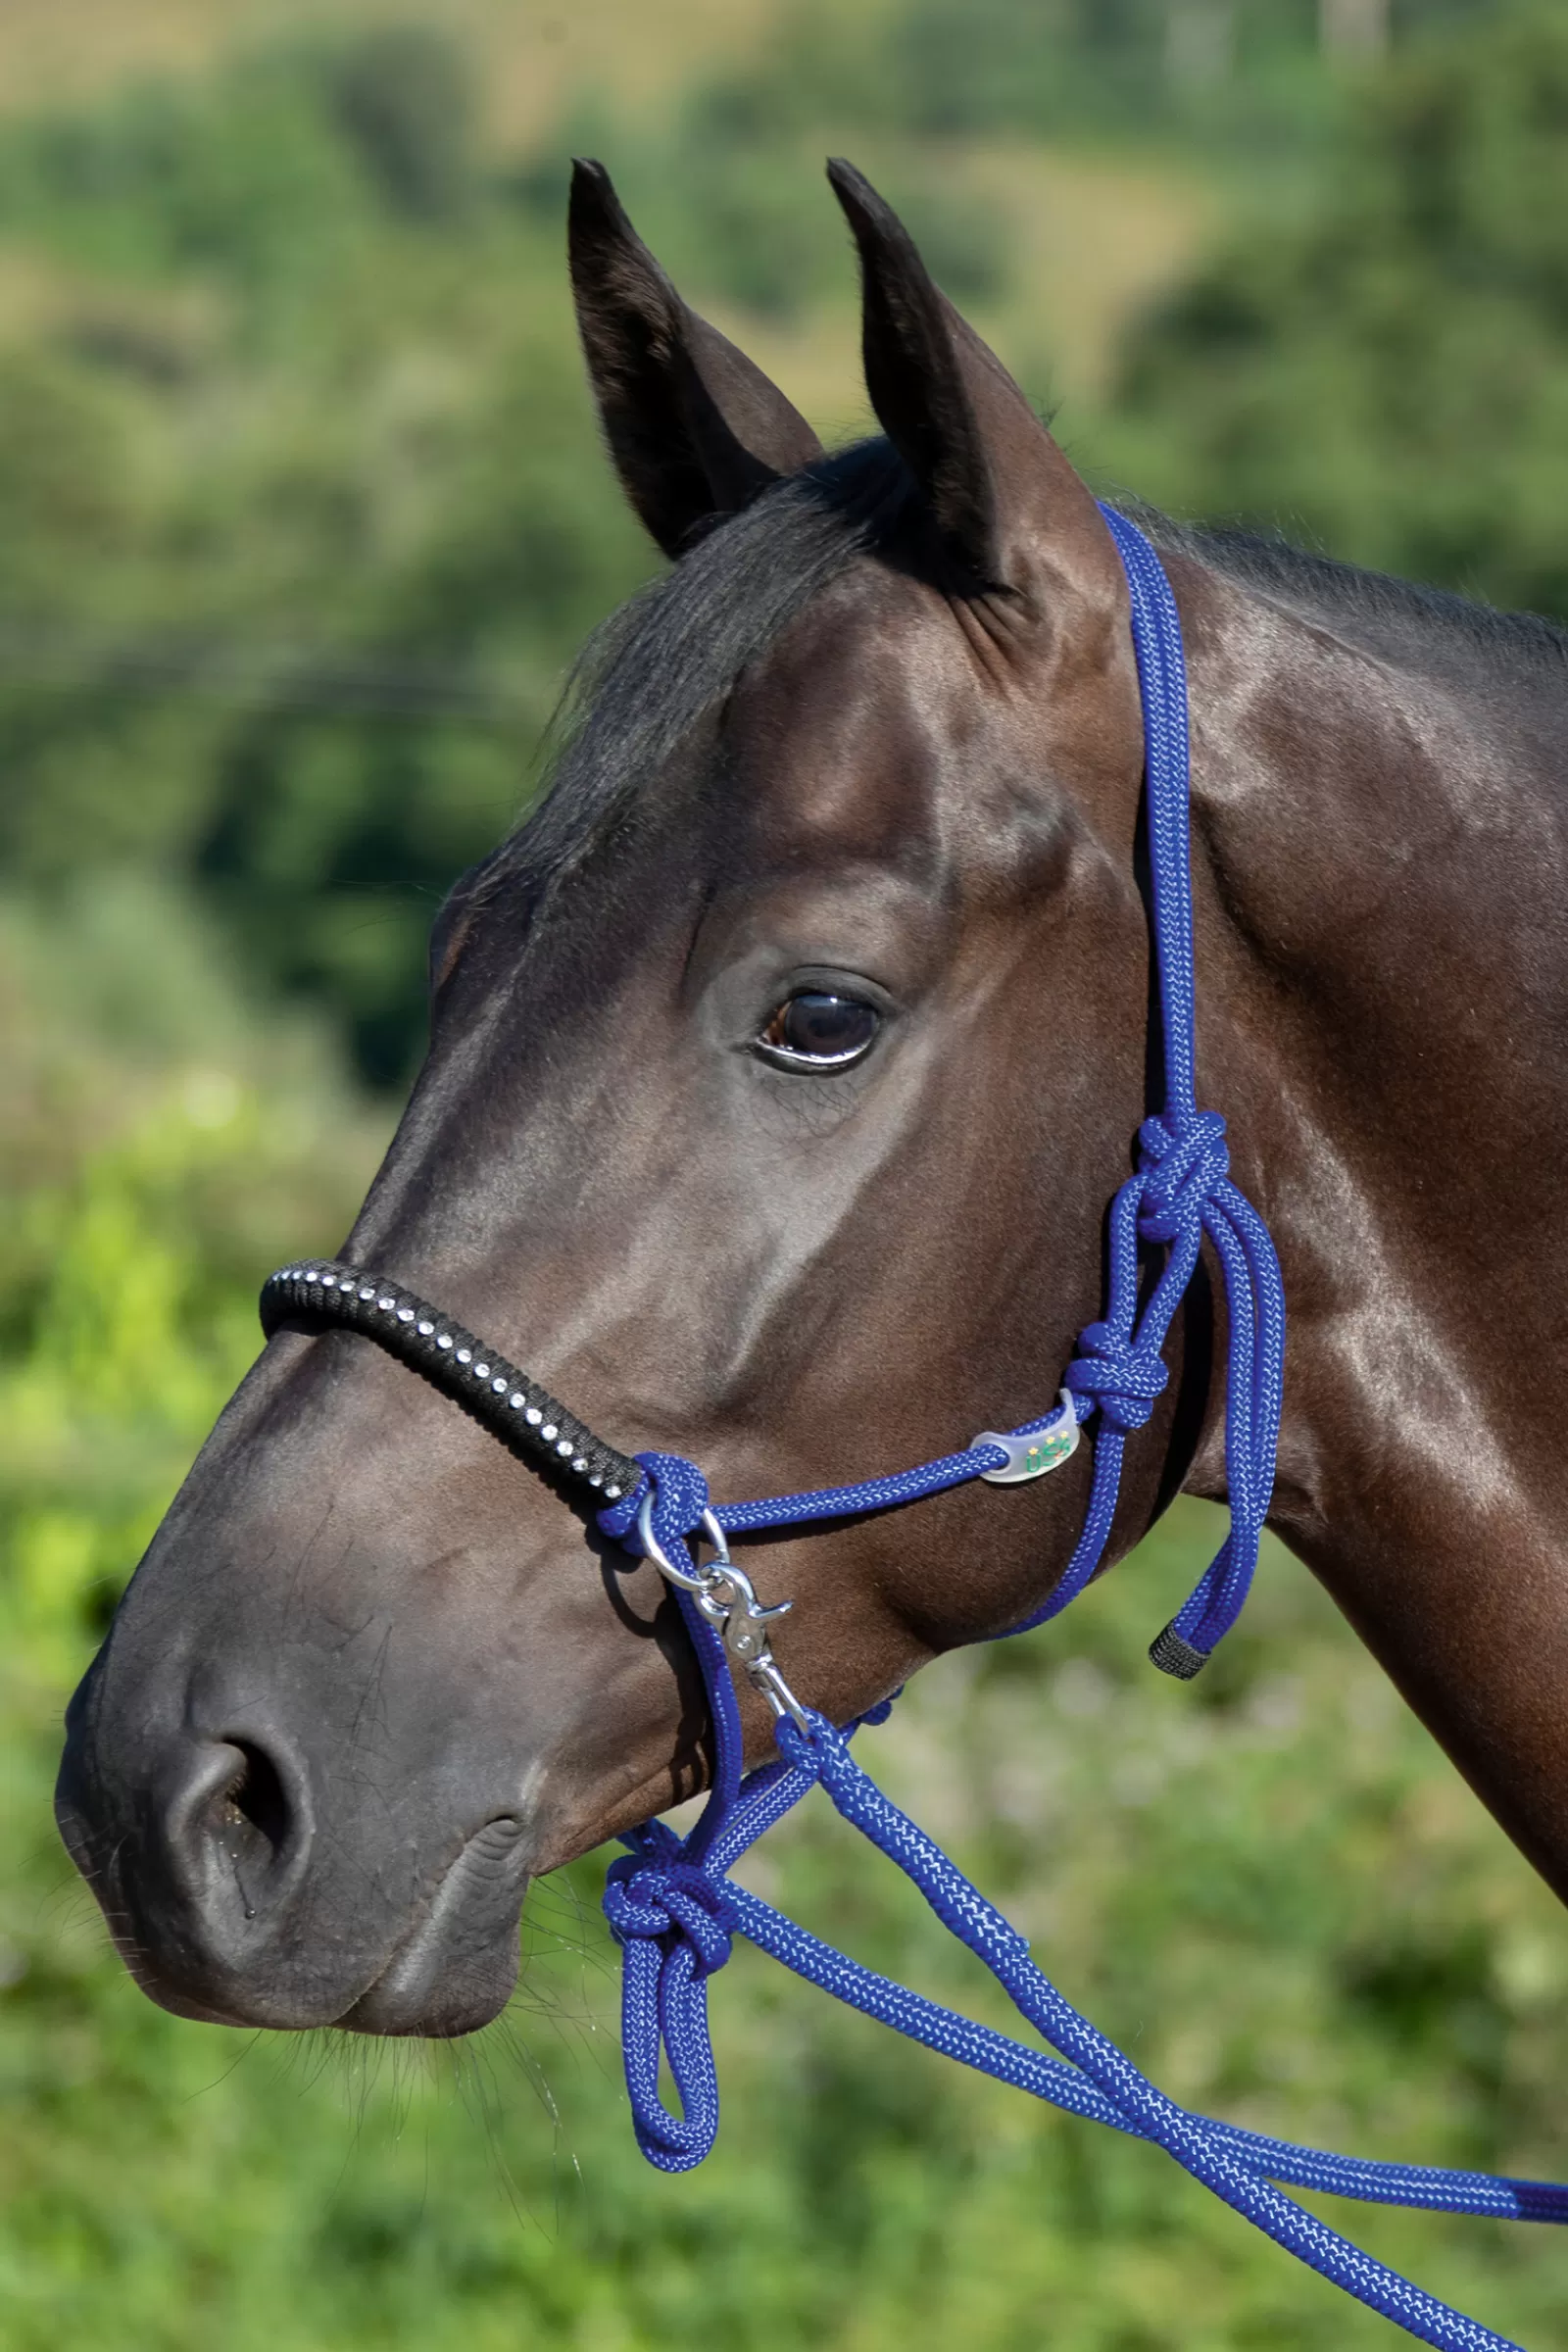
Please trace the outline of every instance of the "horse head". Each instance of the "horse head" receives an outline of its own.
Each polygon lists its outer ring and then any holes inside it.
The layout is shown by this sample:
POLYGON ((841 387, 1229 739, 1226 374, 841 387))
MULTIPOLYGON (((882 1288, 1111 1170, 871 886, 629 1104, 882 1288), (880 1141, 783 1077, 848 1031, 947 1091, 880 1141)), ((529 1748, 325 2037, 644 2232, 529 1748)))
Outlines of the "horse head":
MULTIPOLYGON (((612 459, 671 569, 614 618, 591 654, 551 791, 534 817, 454 889, 432 938, 430 1051, 343 1255, 460 1314, 626 1450, 666 1447, 702 1461, 717 1496, 824 1485, 937 1454, 1049 1408, 1077 1333, 1101 1307, 1102 1208, 1148 1102, 1150 949, 1136 839, 1143 746, 1124 572, 1097 503, 1001 364, 936 288, 897 218, 848 166, 831 174, 860 252, 866 383, 883 436, 829 457, 781 392, 680 298, 627 222, 600 169, 575 176, 569 251, 583 343, 612 459)), ((58 1807, 64 1832, 141 1984, 176 2012, 236 2023, 456 2034, 488 2021, 510 1995, 525 1883, 702 1786, 710 1728, 683 1622, 657 1575, 605 1541, 578 1496, 495 1445, 461 1404, 351 1332, 285 1318, 224 1412, 147 1552, 73 1706, 58 1807)), ((1051 1480, 771 1538, 748 1561, 759 1592, 795 1597, 773 1646, 793 1688, 842 1722, 944 1650, 1016 1624, 1059 1577, 1085 1505, 1087 1448, 1051 1480)), ((1111 1550, 1128 1549, 1211 1441, 1210 1351, 1198 1313, 1173 1338, 1173 1378, 1126 1486, 1111 1550)), ((767 1708, 746 1694, 747 1752, 770 1747, 767 1708)))

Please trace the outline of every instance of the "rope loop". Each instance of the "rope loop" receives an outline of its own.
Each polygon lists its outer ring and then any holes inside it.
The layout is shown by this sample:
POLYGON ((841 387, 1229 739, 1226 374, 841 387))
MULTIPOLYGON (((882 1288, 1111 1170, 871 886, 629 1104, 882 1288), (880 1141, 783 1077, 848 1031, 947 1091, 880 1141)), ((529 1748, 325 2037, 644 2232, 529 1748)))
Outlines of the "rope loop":
POLYGON ((603 1533, 622 1543, 624 1548, 640 1556, 642 1547, 636 1534, 636 1520, 650 1481, 654 1487, 653 1533, 668 1554, 678 1558, 684 1550, 685 1538, 699 1526, 710 1501, 707 1480, 699 1467, 683 1456, 651 1450, 635 1455, 646 1477, 631 1493, 598 1513, 596 1522, 603 1533))
POLYGON ((1215 1111, 1202 1111, 1174 1125, 1166 1117, 1151 1116, 1140 1126, 1141 1166, 1146 1176, 1138 1222, 1139 1234, 1148 1241, 1169 1243, 1199 1224, 1203 1210, 1230 1170, 1224 1118, 1215 1111))
MULTIPOLYGON (((832 1727, 814 1710, 808 1708, 806 1712, 809 1729, 804 1728, 787 1716, 780 1719, 775 1727, 775 1739, 779 1749, 788 1764, 801 1779, 803 1791, 821 1779, 824 1759, 823 1736, 834 1737, 832 1727)), ((886 1702, 891 1713, 891 1702, 886 1702)))
POLYGON ((652 1863, 640 1855, 625 1854, 610 1866, 602 1904, 612 1934, 623 1948, 636 1940, 662 1943, 665 1963, 682 1947, 689 1952, 692 1977, 702 1981, 723 1967, 731 1955, 733 1916, 720 1882, 699 1866, 681 1862, 652 1863))
POLYGON ((1168 1383, 1168 1370, 1155 1346, 1138 1342, 1102 1321, 1086 1326, 1079 1339, 1079 1353, 1066 1369, 1063 1381, 1072 1392, 1094 1397, 1106 1424, 1125 1433, 1139 1429, 1149 1422, 1154 1403, 1168 1383))

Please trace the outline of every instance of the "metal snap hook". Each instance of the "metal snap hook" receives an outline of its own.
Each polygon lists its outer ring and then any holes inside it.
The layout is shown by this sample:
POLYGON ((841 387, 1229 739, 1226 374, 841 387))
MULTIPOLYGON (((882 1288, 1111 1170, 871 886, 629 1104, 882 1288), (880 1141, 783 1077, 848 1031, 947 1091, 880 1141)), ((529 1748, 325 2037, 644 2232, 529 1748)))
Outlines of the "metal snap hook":
POLYGON ((771 1708, 775 1722, 790 1718, 802 1732, 810 1736, 811 1725, 804 1707, 792 1691, 768 1651, 745 1669, 753 1685, 760 1690, 771 1708))
POLYGON ((766 1627, 788 1613, 794 1604, 788 1600, 768 1607, 760 1603, 747 1573, 732 1560, 710 1564, 717 1569, 716 1583, 698 1598, 698 1605, 719 1630, 729 1653, 748 1669, 765 1654, 767 1645, 766 1627))
POLYGON ((791 1611, 792 1600, 766 1606, 760 1602, 748 1573, 732 1559, 723 1528, 711 1508, 704 1509, 699 1527, 715 1556, 692 1571, 677 1566, 661 1544, 653 1528, 654 1490, 651 1485, 638 1506, 636 1526, 644 1553, 669 1584, 692 1594, 700 1611, 719 1635, 728 1656, 764 1695, 777 1721, 789 1716, 803 1732, 809 1732, 809 1721, 772 1658, 766 1628, 791 1611))

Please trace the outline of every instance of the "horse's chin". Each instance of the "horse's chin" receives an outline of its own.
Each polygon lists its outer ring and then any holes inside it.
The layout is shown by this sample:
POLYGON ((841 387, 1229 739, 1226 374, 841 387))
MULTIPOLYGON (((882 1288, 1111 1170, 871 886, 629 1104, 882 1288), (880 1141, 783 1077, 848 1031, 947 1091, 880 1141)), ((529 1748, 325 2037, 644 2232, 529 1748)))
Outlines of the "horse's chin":
POLYGON ((518 1822, 505 1819, 491 1822, 472 1838, 445 1876, 429 1907, 370 1985, 334 2023, 341 2029, 370 2035, 448 2038, 477 2031, 494 2020, 508 2004, 516 1981, 519 1954, 518 1928, 528 1878, 518 1822))

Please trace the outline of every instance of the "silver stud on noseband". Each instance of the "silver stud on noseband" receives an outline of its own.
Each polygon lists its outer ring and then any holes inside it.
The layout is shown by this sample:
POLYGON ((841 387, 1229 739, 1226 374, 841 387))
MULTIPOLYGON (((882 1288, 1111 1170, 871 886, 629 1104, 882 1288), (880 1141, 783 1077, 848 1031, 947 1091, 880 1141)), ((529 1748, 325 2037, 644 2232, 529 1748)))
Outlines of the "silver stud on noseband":
POLYGON ((526 1375, 397 1282, 352 1267, 295 1262, 270 1277, 262 1294, 262 1320, 269 1334, 295 1316, 304 1316, 307 1328, 329 1322, 362 1333, 417 1369, 514 1448, 564 1477, 579 1479, 596 1501, 617 1499, 641 1482, 641 1467, 581 1424, 526 1375))

